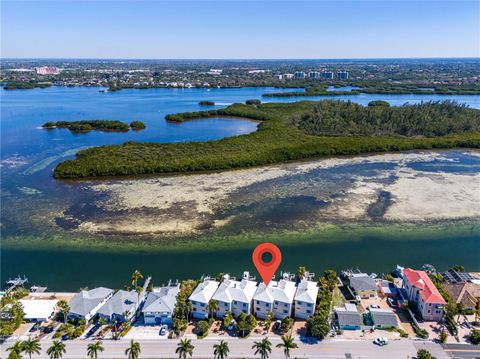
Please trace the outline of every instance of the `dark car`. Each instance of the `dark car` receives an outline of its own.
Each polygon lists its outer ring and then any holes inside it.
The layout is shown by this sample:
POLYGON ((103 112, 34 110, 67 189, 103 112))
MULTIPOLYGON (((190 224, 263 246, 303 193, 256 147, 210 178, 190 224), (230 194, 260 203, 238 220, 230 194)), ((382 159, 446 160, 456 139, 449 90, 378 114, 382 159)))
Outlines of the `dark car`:
POLYGON ((29 332, 33 332, 37 331, 40 327, 41 322, 40 324, 40 322, 36 322, 31 328, 29 331, 29 332))
POLYGON ((64 334, 61 338, 62 341, 65 341, 70 339, 68 334, 64 334))
POLYGON ((86 336, 87 338, 91 336, 97 331, 100 326, 97 324, 95 325, 87 332, 86 336))

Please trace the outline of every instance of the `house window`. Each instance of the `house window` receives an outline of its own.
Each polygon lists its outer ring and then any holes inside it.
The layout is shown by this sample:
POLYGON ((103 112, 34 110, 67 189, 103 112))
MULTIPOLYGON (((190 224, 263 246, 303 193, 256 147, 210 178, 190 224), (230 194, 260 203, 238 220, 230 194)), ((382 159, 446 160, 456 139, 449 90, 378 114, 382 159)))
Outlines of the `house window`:
POLYGON ((257 304, 260 304, 260 301, 257 300, 257 304))
POLYGON ((260 308, 258 307, 257 306, 256 311, 260 311, 260 308))
POLYGON ((307 307, 312 307, 312 304, 311 303, 307 303, 307 307))
POLYGON ((284 310, 283 312, 284 314, 288 314, 288 310, 284 310))
POLYGON ((274 304, 277 305, 278 305, 278 301, 275 301, 274 304))
POLYGON ((307 310, 306 312, 307 314, 311 314, 311 310, 307 310))
POLYGON ((247 307, 247 303, 243 303, 243 307, 247 307))

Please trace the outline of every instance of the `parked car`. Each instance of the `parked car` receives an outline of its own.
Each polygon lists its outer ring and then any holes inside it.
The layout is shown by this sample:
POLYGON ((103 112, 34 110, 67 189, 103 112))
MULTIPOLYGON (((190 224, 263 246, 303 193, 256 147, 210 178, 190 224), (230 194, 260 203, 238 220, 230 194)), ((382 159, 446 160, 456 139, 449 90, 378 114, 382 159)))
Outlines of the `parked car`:
POLYGON ((232 331, 235 327, 236 322, 234 321, 236 320, 231 320, 231 321, 227 327, 228 332, 229 331, 232 331))
POLYGON ((389 343, 387 338, 381 337, 380 338, 376 338, 373 342, 375 344, 379 346, 384 346, 389 344, 387 343, 389 343))
POLYGON ((91 336, 97 331, 100 326, 100 325, 97 324, 95 325, 87 332, 86 336, 87 338, 91 336))
POLYGON ((30 332, 34 332, 38 330, 41 324, 41 322, 36 322, 31 328, 29 331, 30 332))
POLYGON ((69 335, 68 334, 64 334, 61 338, 62 342, 63 341, 69 340, 69 335))
POLYGON ((379 307, 381 306, 372 304, 371 303, 370 308, 379 309, 381 308, 379 307))
POLYGON ((396 307, 396 301, 391 298, 387 298, 387 300, 388 304, 392 307, 396 307))
POLYGON ((273 326, 273 330, 279 330, 281 326, 282 322, 281 320, 277 320, 277 322, 276 320, 273 326))
POLYGON ((159 332, 159 335, 163 336, 167 334, 167 332, 168 326, 166 325, 162 325, 159 332))

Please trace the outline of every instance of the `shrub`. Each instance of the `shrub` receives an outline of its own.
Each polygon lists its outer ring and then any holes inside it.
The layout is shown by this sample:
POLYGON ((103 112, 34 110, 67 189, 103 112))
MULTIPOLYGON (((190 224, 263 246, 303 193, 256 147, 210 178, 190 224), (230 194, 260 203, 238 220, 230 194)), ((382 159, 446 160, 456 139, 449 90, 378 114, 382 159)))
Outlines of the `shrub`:
POLYGON ((479 345, 480 343, 480 330, 474 329, 473 331, 472 329, 468 337, 471 343, 475 345, 479 345))
POLYGON ((250 100, 246 100, 245 104, 248 105, 259 105, 261 104, 261 100, 255 99, 248 99, 250 100))
POLYGON ((373 100, 375 101, 370 101, 368 104, 369 107, 381 106, 384 107, 390 107, 390 104, 388 102, 380 100, 373 100))
POLYGON ((288 316, 282 320, 280 327, 280 332, 283 334, 287 333, 293 326, 294 322, 294 319, 288 316))

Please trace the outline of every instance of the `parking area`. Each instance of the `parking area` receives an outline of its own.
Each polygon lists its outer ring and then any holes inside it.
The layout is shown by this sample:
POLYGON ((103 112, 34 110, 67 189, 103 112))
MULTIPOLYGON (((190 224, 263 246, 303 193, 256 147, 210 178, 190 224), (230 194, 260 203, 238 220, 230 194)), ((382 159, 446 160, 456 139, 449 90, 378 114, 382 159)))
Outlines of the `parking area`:
POLYGON ((164 335, 160 335, 161 325, 151 325, 147 326, 142 324, 140 325, 133 325, 127 334, 122 338, 127 340, 134 339, 136 340, 141 339, 158 339, 162 340, 163 339, 167 340, 169 332, 167 330, 164 335))

